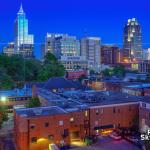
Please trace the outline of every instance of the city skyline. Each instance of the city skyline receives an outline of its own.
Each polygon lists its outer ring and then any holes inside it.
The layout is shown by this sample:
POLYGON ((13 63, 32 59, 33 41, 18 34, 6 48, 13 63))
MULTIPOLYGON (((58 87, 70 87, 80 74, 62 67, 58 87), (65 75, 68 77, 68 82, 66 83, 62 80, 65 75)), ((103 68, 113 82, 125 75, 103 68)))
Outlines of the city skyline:
POLYGON ((102 38, 102 44, 108 44, 106 43, 113 44, 115 43, 122 47, 123 41, 123 29, 126 22, 129 18, 137 18, 142 27, 143 39, 143 47, 149 48, 149 32, 148 28, 150 23, 147 18, 149 17, 148 11, 149 3, 147 0, 141 3, 140 2, 135 5, 134 1, 130 2, 130 5, 128 5, 128 1, 120 3, 120 2, 116 0, 112 2, 108 0, 110 5, 106 5, 106 2, 95 0, 90 3, 92 1, 86 1, 86 7, 83 7, 85 1, 80 2, 76 0, 76 3, 71 3, 67 0, 65 0, 62 2, 49 2, 45 0, 45 3, 40 2, 36 5, 32 2, 20 1, 14 0, 8 3, 10 3, 6 10, 6 2, 2 2, 3 5, 0 6, 0 10, 4 12, 0 14, 1 26, 0 32, 1 36, 0 43, 7 43, 12 41, 14 36, 13 35, 13 23, 19 8, 22 2, 23 7, 29 21, 29 32, 35 34, 35 53, 39 55, 40 47, 38 44, 43 42, 45 36, 47 32, 56 33, 67 33, 70 35, 74 35, 80 38, 86 34, 90 36, 98 36, 102 38), (118 17, 118 12, 119 10, 120 17, 118 17), (6 19, 6 16, 9 16, 9 18, 6 19), (105 7, 99 7, 103 5, 105 7))

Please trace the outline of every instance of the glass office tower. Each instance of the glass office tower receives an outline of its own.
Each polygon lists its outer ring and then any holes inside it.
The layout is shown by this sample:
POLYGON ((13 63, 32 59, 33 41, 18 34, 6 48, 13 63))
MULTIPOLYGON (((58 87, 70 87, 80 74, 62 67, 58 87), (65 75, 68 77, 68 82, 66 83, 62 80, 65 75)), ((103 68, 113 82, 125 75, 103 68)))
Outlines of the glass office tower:
POLYGON ((20 8, 20 9, 17 15, 17 19, 15 21, 15 54, 19 54, 23 56, 24 57, 33 57, 33 49, 34 41, 34 37, 33 35, 29 35, 28 32, 28 20, 26 19, 26 15, 24 11, 23 12, 22 4, 20 8))
POLYGON ((133 19, 129 19, 127 24, 125 25, 124 30, 124 57, 128 58, 132 60, 132 58, 142 58, 142 38, 141 27, 137 20, 134 17, 133 19))

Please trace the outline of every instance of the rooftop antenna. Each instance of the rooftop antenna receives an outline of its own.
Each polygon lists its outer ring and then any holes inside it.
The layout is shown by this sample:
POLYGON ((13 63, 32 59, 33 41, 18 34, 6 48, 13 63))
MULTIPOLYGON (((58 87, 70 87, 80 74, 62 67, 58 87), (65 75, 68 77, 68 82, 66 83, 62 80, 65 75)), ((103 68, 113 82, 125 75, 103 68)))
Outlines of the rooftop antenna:
POLYGON ((19 13, 24 13, 22 5, 22 2, 19 10, 19 13))

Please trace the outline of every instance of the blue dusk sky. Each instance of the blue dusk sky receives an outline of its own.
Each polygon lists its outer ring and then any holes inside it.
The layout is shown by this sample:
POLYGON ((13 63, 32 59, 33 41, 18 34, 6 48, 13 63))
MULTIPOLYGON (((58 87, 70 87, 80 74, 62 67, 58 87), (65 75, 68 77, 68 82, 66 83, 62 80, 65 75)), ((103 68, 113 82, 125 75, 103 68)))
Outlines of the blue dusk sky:
POLYGON ((142 27, 143 41, 143 47, 150 47, 150 30, 150 0, 21 0, 1 0, 0 7, 0 37, 1 49, 3 45, 2 43, 7 43, 14 40, 14 22, 21 3, 23 4, 23 8, 29 21, 29 33, 34 34, 36 46, 35 45, 36 56, 40 56, 40 48, 39 43, 44 42, 45 36, 47 32, 58 33, 67 33, 71 35, 75 35, 79 38, 85 35, 86 31, 88 36, 98 36, 102 38, 102 44, 112 44, 116 43, 120 46, 122 45, 123 37, 123 28, 125 24, 129 18, 137 18, 142 27))

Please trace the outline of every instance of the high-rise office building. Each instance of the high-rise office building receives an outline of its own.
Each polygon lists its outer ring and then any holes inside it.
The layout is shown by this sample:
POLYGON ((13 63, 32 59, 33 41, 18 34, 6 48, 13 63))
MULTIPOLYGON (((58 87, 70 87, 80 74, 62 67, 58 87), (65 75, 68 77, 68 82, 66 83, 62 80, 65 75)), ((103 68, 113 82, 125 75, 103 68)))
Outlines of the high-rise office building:
POLYGON ((34 36, 29 34, 28 31, 28 20, 26 19, 26 15, 24 11, 23 12, 22 4, 18 13, 17 16, 17 17, 15 21, 15 54, 19 54, 26 58, 31 57, 33 57, 34 39, 34 36))
POLYGON ((101 63, 107 65, 114 65, 121 62, 121 51, 118 46, 114 45, 103 45, 101 48, 101 63))
POLYGON ((97 37, 85 37, 87 38, 82 38, 81 41, 81 56, 84 56, 86 59, 88 63, 88 68, 96 71, 100 71, 101 65, 101 55, 100 51, 101 47, 101 39, 97 37))
POLYGON ((124 30, 124 40, 123 47, 124 53, 124 57, 127 58, 132 61, 132 59, 137 58, 141 59, 142 57, 142 38, 141 27, 137 20, 138 19, 132 18, 134 19, 129 19, 127 24, 125 25, 124 30))
POLYGON ((53 54, 59 59, 62 57, 60 56, 79 56, 80 54, 80 44, 79 40, 77 40, 75 36, 70 36, 66 34, 55 34, 47 33, 45 43, 45 53, 50 52, 53 54))

